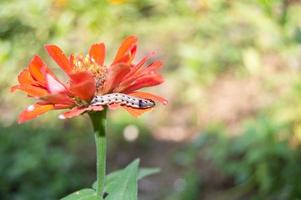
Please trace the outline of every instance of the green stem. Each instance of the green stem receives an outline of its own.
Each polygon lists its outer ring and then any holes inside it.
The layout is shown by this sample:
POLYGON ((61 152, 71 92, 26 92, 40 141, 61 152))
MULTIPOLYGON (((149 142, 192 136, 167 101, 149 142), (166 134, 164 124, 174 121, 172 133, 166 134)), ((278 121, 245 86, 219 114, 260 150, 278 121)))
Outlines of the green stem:
POLYGON ((100 199, 103 199, 104 187, 105 178, 106 172, 106 110, 104 110, 100 112, 94 112, 89 114, 90 117, 92 122, 95 136, 96 148, 96 153, 97 161, 96 159, 97 177, 97 189, 96 187, 97 194, 100 199))

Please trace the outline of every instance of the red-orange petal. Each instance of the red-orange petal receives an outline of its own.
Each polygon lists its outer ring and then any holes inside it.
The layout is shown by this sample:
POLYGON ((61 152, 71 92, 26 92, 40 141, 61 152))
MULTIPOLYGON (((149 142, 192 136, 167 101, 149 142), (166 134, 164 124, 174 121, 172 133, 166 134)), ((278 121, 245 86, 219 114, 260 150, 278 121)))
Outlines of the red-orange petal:
POLYGON ((69 111, 62 113, 64 114, 59 115, 60 120, 61 119, 72 118, 80 115, 86 112, 87 111, 96 111, 94 112, 102 111, 104 108, 101 106, 92 106, 92 105, 88 107, 75 107, 69 111))
POLYGON ((84 100, 90 100, 94 96, 96 89, 96 84, 93 75, 87 72, 80 72, 78 73, 70 74, 71 81, 70 84, 70 90, 72 94, 84 100))
MULTIPOLYGON (((137 65, 132 68, 131 69, 130 73, 127 74, 121 82, 118 89, 115 91, 123 91, 127 88, 137 84, 134 82, 138 82, 140 81, 142 82, 146 80, 144 79, 154 79, 160 82, 159 84, 163 82, 164 81, 161 75, 157 74, 158 73, 154 72, 162 67, 162 63, 160 61, 156 61, 152 63, 147 67, 143 67, 143 64, 147 61, 148 57, 146 57, 140 61, 137 65)), ((155 83, 157 84, 153 84, 156 85, 159 83, 155 83)), ((149 85, 152 86, 154 86, 153 85, 149 85)), ((150 86, 145 86, 148 87, 150 86)))
POLYGON ((28 68, 32 77, 41 85, 45 86, 46 82, 46 73, 50 73, 52 74, 48 68, 44 63, 40 57, 36 55, 30 62, 28 68))
POLYGON ((152 108, 142 109, 136 109, 131 107, 123 106, 121 106, 129 112, 129 113, 135 117, 138 117, 144 113, 152 110, 152 108))
POLYGON ((65 109, 70 108, 70 105, 60 104, 54 104, 54 109, 58 110, 61 109, 65 109))
POLYGON ((48 53, 61 68, 68 74, 70 74, 72 72, 72 68, 73 68, 71 64, 68 59, 63 52, 58 46, 54 45, 46 45, 45 47, 48 53))
POLYGON ((57 104, 68 105, 69 107, 75 104, 75 101, 67 95, 65 94, 56 94, 52 95, 49 95, 39 98, 48 104, 57 104))
POLYGON ((114 90, 119 84, 120 82, 126 74, 130 72, 130 65, 122 64, 115 64, 117 65, 112 65, 109 69, 109 70, 106 82, 104 84, 104 93, 107 93, 114 90))
POLYGON ((158 85, 164 82, 164 80, 162 76, 158 74, 153 72, 153 73, 146 75, 145 75, 141 77, 136 79, 132 84, 127 87, 124 88, 122 92, 127 93, 132 92, 138 90, 142 88, 149 87, 153 86, 158 85))
POLYGON ((136 72, 142 68, 143 68, 143 66, 147 60, 148 60, 150 56, 147 56, 145 57, 137 64, 132 67, 131 68, 130 74, 129 72, 126 76, 125 75, 123 82, 122 80, 122 84, 125 83, 123 84, 128 84, 128 82, 130 82, 133 78, 134 74, 136 74, 136 72))
POLYGON ((155 61, 145 68, 143 69, 138 70, 137 73, 146 74, 148 74, 152 72, 152 71, 156 71, 160 69, 163 65, 162 62, 157 60, 158 61, 155 61))
POLYGON ((100 44, 93 44, 90 49, 89 53, 90 57, 92 57, 95 61, 97 63, 100 65, 103 65, 104 64, 105 56, 105 45, 102 43, 98 43, 100 44))
POLYGON ((135 56, 137 48, 137 37, 133 36, 129 36, 124 40, 119 48, 117 53, 113 62, 113 64, 120 62, 125 62, 127 63, 132 61, 135 56))
MULTIPOLYGON (((70 109, 71 107, 71 105, 57 103, 52 105, 55 107, 53 109, 57 110, 64 109, 68 109, 66 108, 70 109)), ((42 105, 48 105, 52 103, 47 102, 42 100, 42 101, 37 102, 37 104, 42 105)))
POLYGON ((80 115, 86 111, 87 111, 87 107, 78 108, 80 107, 74 107, 74 108, 70 110, 59 115, 60 120, 61 119, 72 118, 80 115))
POLYGON ((13 92, 18 89, 26 93, 30 96, 35 97, 41 97, 46 95, 50 95, 49 94, 47 90, 43 88, 30 85, 22 84, 24 85, 17 85, 12 87, 11 90, 13 92))
POLYGON ((27 68, 23 70, 18 76, 18 80, 20 84, 32 84, 36 82, 32 77, 28 69, 27 68))
POLYGON ((163 104, 164 105, 168 104, 168 101, 165 99, 161 97, 150 93, 138 91, 134 92, 129 93, 129 95, 130 95, 146 99, 151 99, 149 100, 157 101, 163 104))
POLYGON ((35 118, 42 114, 43 114, 48 111, 53 109, 55 107, 52 105, 43 105, 35 104, 30 106, 20 114, 19 118, 18 123, 23 123, 27 121, 35 118))

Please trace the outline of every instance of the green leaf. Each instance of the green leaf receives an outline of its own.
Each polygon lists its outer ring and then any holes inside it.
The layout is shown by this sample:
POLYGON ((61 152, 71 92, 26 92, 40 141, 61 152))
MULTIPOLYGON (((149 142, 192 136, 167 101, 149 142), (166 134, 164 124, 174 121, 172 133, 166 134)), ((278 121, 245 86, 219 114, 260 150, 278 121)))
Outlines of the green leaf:
MULTIPOLYGON (((139 181, 140 180, 146 177, 160 172, 160 168, 140 168, 138 172, 137 180, 139 181)), ((115 176, 119 176, 117 175, 123 171, 124 170, 118 170, 116 171, 111 173, 106 176, 106 180, 105 185, 106 185, 111 181, 113 180, 115 176)), ((97 182, 95 181, 92 186, 92 188, 96 190, 96 186, 97 182)))
POLYGON ((145 177, 155 174, 160 172, 160 168, 140 168, 138 174, 138 178, 136 179, 140 180, 144 178, 145 177))
POLYGON ((105 199, 106 200, 137 200, 138 191, 137 187, 138 167, 139 163, 139 159, 137 159, 134 161, 124 169, 119 171, 115 172, 107 177, 105 187, 105 192, 109 194, 108 195, 105 199))
POLYGON ((98 200, 96 191, 92 189, 82 189, 80 190, 75 192, 61 199, 62 200, 98 200))

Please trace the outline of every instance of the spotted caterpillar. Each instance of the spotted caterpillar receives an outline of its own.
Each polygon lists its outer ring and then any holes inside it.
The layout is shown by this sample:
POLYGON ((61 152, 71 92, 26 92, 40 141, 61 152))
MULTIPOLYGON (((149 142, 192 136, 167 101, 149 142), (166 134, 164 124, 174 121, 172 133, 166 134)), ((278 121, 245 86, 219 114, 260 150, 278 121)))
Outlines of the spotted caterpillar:
POLYGON ((151 100, 132 96, 120 93, 110 93, 112 94, 100 95, 96 96, 92 99, 91 104, 92 105, 96 106, 101 105, 106 105, 114 103, 119 103, 117 104, 123 105, 134 108, 142 109, 151 108, 155 106, 155 102, 151 100))

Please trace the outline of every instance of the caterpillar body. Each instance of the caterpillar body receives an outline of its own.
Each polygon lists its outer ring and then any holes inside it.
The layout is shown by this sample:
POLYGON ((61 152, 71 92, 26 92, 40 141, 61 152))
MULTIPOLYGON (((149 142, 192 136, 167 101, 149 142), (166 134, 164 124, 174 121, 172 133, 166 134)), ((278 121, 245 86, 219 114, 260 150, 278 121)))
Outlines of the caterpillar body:
POLYGON ((151 108, 155 106, 155 102, 149 99, 146 99, 120 93, 110 93, 112 94, 98 95, 96 96, 92 99, 91 104, 92 105, 96 106, 112 104, 113 103, 117 103, 121 105, 123 105, 134 108, 143 109, 151 108))

